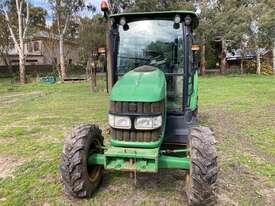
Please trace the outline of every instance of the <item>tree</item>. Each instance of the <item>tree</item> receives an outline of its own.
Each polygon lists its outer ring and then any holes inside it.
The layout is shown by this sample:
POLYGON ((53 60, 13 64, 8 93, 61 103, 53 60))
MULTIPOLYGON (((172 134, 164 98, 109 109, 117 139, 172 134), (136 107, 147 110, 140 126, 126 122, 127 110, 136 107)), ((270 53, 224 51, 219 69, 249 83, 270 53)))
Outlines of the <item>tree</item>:
POLYGON ((15 47, 18 53, 19 57, 19 70, 20 82, 23 84, 27 83, 26 82, 25 67, 25 57, 26 59, 24 42, 25 41, 29 26, 30 14, 29 9, 30 11, 29 1, 27 0, 15 0, 17 25, 14 25, 14 23, 11 16, 13 15, 12 7, 10 5, 11 2, 7 0, 3 0, 3 1, 0 5, 0 7, 5 16, 6 23, 15 47), (16 34, 16 29, 13 28, 17 26, 18 26, 18 31, 16 34))
POLYGON ((46 26, 46 17, 48 14, 47 10, 43 9, 45 8, 37 7, 30 5, 30 21, 29 23, 30 27, 29 31, 36 30, 38 29, 36 28, 45 28, 46 26))
POLYGON ((8 54, 10 46, 10 40, 9 36, 10 36, 8 32, 7 33, 8 28, 6 23, 4 14, 2 13, 0 13, 0 29, 1 27, 0 34, 0 58, 2 59, 6 66, 10 67, 9 68, 10 73, 12 74, 12 70, 10 66, 9 56, 8 54))
POLYGON ((275 22, 275 17, 272 5, 274 4, 274 0, 255 0, 251 1, 247 0, 246 1, 242 0, 244 1, 240 1, 245 5, 245 10, 241 14, 242 18, 247 20, 246 27, 242 32, 244 38, 245 36, 245 40, 241 45, 241 52, 243 56, 247 49, 251 49, 255 50, 256 54, 257 67, 256 72, 258 75, 261 74, 261 52, 263 48, 268 49, 272 49, 273 42, 275 42, 274 31, 275 33, 275 26, 274 20, 275 22), (242 46, 245 45, 245 47, 242 46))
POLYGON ((66 73, 64 51, 64 40, 67 34, 68 30, 69 27, 71 23, 76 16, 78 11, 80 11, 84 6, 84 1, 82 0, 49 0, 52 6, 52 8, 54 12, 54 16, 57 23, 57 29, 59 37, 59 50, 60 62, 61 80, 63 81, 66 77, 66 73))
POLYGON ((259 15, 257 15, 258 38, 258 43, 263 47, 269 49, 271 49, 273 54, 273 73, 275 76, 275 20, 274 5, 274 1, 272 0, 267 0, 261 1, 257 0, 257 4, 255 7, 255 13, 259 12, 259 15))
POLYGON ((104 17, 98 14, 96 15, 95 15, 91 18, 86 17, 80 19, 79 31, 79 35, 78 42, 82 49, 81 51, 82 57, 84 64, 86 63, 86 67, 87 75, 91 74, 92 84, 92 91, 95 92, 96 90, 96 68, 98 60, 97 49, 100 47, 106 47, 105 30, 105 22, 104 17))
POLYGON ((44 30, 47 32, 47 37, 43 43, 44 47, 48 53, 49 54, 48 57, 50 59, 52 67, 58 72, 58 75, 60 79, 62 79, 61 74, 60 68, 59 68, 57 64, 56 51, 55 51, 58 46, 58 36, 55 31, 53 26, 50 27, 44 30))
POLYGON ((79 34, 78 42, 82 49, 82 53, 84 62, 87 62, 88 59, 91 54, 91 52, 95 50, 99 47, 105 47, 106 42, 105 35, 105 26, 104 19, 101 15, 97 14, 91 18, 86 18, 88 17, 82 18, 80 19, 79 34))
POLYGON ((212 35, 210 31, 209 33, 208 27, 209 29, 209 25, 211 25, 211 21, 210 17, 214 15, 212 13, 213 9, 209 6, 208 1, 202 1, 198 4, 196 1, 197 4, 196 4, 200 12, 199 14, 200 19, 200 23, 198 28, 196 32, 196 39, 198 39, 201 45, 200 56, 200 73, 201 75, 205 75, 206 69, 206 45, 209 40, 212 40, 212 35))
MULTIPOLYGON (((220 71, 222 74, 225 73, 226 67, 226 52, 229 50, 237 50, 241 51, 242 57, 242 63, 244 55, 246 49, 245 46, 244 38, 248 31, 250 27, 249 15, 248 8, 250 0, 234 0, 230 1, 222 0, 211 1, 207 0, 202 0, 199 5, 200 15, 200 24, 198 29, 196 33, 202 44, 201 57, 201 73, 204 73, 205 67, 205 54, 208 52, 204 52, 207 44, 214 41, 219 43, 219 54, 218 56, 220 60, 220 71)), ((241 67, 241 72, 243 72, 243 67, 241 67)))
POLYGON ((147 1, 145 0, 134 0, 136 1, 130 0, 109 0, 110 5, 112 13, 118 13, 123 11, 132 12, 137 11, 141 12, 160 11, 168 10, 181 9, 185 9, 187 10, 194 9, 194 7, 193 3, 188 1, 172 0, 160 0, 162 1, 156 0, 147 1))

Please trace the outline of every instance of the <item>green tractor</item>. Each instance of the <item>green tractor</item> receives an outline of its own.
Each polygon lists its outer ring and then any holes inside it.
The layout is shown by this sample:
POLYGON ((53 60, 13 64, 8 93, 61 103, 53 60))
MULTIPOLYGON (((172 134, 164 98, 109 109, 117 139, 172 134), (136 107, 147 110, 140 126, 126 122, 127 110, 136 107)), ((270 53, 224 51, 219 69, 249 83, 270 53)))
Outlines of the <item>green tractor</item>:
POLYGON ((105 15, 108 20, 107 43, 107 55, 108 85, 110 93, 110 104, 108 116, 108 121, 110 128, 110 137, 108 143, 104 146, 102 133, 98 126, 91 124, 83 124, 76 126, 65 140, 60 169, 66 193, 77 198, 91 197, 101 183, 104 171, 112 170, 121 171, 128 171, 136 179, 137 173, 156 173, 161 169, 181 169, 186 171, 186 193, 189 205, 212 205, 216 203, 215 186, 218 171, 217 162, 217 155, 213 133, 208 127, 195 125, 198 106, 198 70, 196 53, 197 47, 193 43, 193 31, 198 25, 198 19, 195 13, 188 11, 174 11, 135 13, 109 14, 106 8, 105 15))

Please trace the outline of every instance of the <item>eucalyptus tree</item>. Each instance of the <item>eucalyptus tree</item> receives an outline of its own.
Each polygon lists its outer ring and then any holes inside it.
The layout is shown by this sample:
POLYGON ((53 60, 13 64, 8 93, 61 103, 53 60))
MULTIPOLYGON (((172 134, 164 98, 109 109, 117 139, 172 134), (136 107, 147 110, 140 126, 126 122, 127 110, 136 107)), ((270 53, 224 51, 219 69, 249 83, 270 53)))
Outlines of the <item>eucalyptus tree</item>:
POLYGON ((61 80, 63 81, 66 76, 65 58, 64 49, 64 41, 66 37, 67 34, 68 36, 68 29, 73 21, 77 16, 79 11, 83 9, 85 5, 83 0, 48 0, 51 5, 56 23, 58 35, 59 37, 59 56, 60 62, 61 80))
POLYGON ((183 9, 187 10, 192 9, 194 9, 194 5, 192 1, 172 0, 153 0, 149 1, 145 0, 109 0, 109 5, 110 3, 111 10, 113 13, 117 13, 125 11, 128 12, 142 12, 159 11, 170 10, 183 9))
MULTIPOLYGON (((273 73, 275 76, 275 23, 274 0, 256 0, 256 4, 254 7, 252 18, 255 19, 255 23, 257 28, 257 38, 254 40, 257 40, 253 43, 256 44, 263 48, 269 49, 272 50, 273 56, 273 73)), ((259 74, 260 72, 260 62, 259 60, 257 65, 258 65, 257 70, 259 74)))
POLYGON ((25 64, 27 54, 26 53, 25 44, 30 35, 37 30, 38 26, 40 27, 44 27, 46 23, 45 16, 47 15, 47 11, 43 8, 32 6, 29 2, 29 0, 1 0, 0 5, 0 24, 1 28, 0 35, 0 53, 6 64, 10 66, 8 50, 14 45, 19 57, 19 78, 21 83, 26 84, 25 64))
POLYGON ((99 47, 105 47, 106 41, 104 34, 105 34, 105 21, 103 17, 101 15, 97 14, 98 15, 95 15, 91 18, 86 17, 80 19, 79 31, 79 35, 78 42, 81 47, 83 52, 82 51, 84 61, 86 62, 88 58, 92 51, 96 50, 99 47))
POLYGON ((24 42, 26 39, 30 21, 30 8, 29 1, 27 0, 15 0, 15 9, 12 5, 13 1, 6 0, 2 0, 0 4, 0 8, 2 13, 4 13, 6 24, 9 32, 13 41, 15 48, 17 51, 19 58, 19 71, 20 81, 22 84, 26 84, 25 65, 26 54, 25 51, 25 46, 24 42), (13 19, 17 19, 14 22, 13 19))
POLYGON ((4 14, 0 12, 0 46, 0 57, 6 66, 8 66, 10 70, 10 64, 9 57, 8 53, 10 48, 10 36, 8 31, 8 27, 6 23, 4 14))
MULTIPOLYGON (((242 0, 246 3, 245 5, 245 9, 242 14, 242 18, 246 19, 246 28, 243 34, 243 38, 245 35, 245 44, 247 48, 251 50, 255 50, 256 54, 257 67, 256 72, 257 74, 261 74, 261 53, 262 49, 270 49, 274 48, 275 44, 275 23, 274 4, 274 0, 242 0)), ((241 49, 242 53, 245 53, 244 49, 241 49)))
POLYGON ((241 45, 245 35, 250 27, 250 23, 248 20, 248 15, 247 11, 248 11, 249 0, 233 0, 229 1, 223 0, 218 0, 216 1, 211 1, 210 6, 213 10, 211 14, 214 15, 209 17, 210 21, 209 28, 204 31, 208 32, 212 37, 214 37, 221 42, 220 56, 219 54, 220 62, 220 69, 221 73, 224 73, 226 69, 226 52, 229 48, 234 49, 239 49, 241 45))

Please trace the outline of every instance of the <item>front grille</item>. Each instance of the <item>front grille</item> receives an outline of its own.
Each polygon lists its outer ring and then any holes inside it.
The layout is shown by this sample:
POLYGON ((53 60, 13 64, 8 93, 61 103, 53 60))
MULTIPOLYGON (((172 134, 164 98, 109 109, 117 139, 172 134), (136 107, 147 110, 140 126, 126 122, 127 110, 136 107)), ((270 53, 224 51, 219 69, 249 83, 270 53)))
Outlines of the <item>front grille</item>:
MULTIPOLYGON (((145 115, 155 114, 159 114, 159 113, 163 115, 164 111, 164 101, 151 103, 133 102, 121 102, 111 101, 110 104, 110 112, 114 114, 118 114, 123 115, 123 114, 128 115, 132 113, 135 114, 140 114, 140 116, 145 115)), ((159 128, 155 130, 134 130, 136 129, 131 130, 117 129, 113 128, 111 129, 112 137, 113 139, 123 141, 147 142, 155 141, 159 140, 161 133, 161 128, 159 128)))

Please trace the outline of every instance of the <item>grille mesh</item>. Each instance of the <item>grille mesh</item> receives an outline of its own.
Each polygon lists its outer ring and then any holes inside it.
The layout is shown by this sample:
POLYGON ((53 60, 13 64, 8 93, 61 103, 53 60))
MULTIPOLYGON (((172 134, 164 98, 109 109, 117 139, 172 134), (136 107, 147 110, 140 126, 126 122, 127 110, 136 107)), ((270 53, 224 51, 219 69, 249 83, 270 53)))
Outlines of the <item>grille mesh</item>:
MULTIPOLYGON (((151 114, 161 113, 162 115, 164 112, 164 105, 163 101, 159 102, 150 103, 134 102, 119 102, 111 101, 110 104, 110 112, 115 113, 121 113, 119 114, 128 113, 151 114)), ((160 138, 161 130, 161 128, 154 130, 150 131, 144 130, 127 130, 111 128, 112 137, 113 139, 123 141, 147 142, 156 141, 160 138)))

